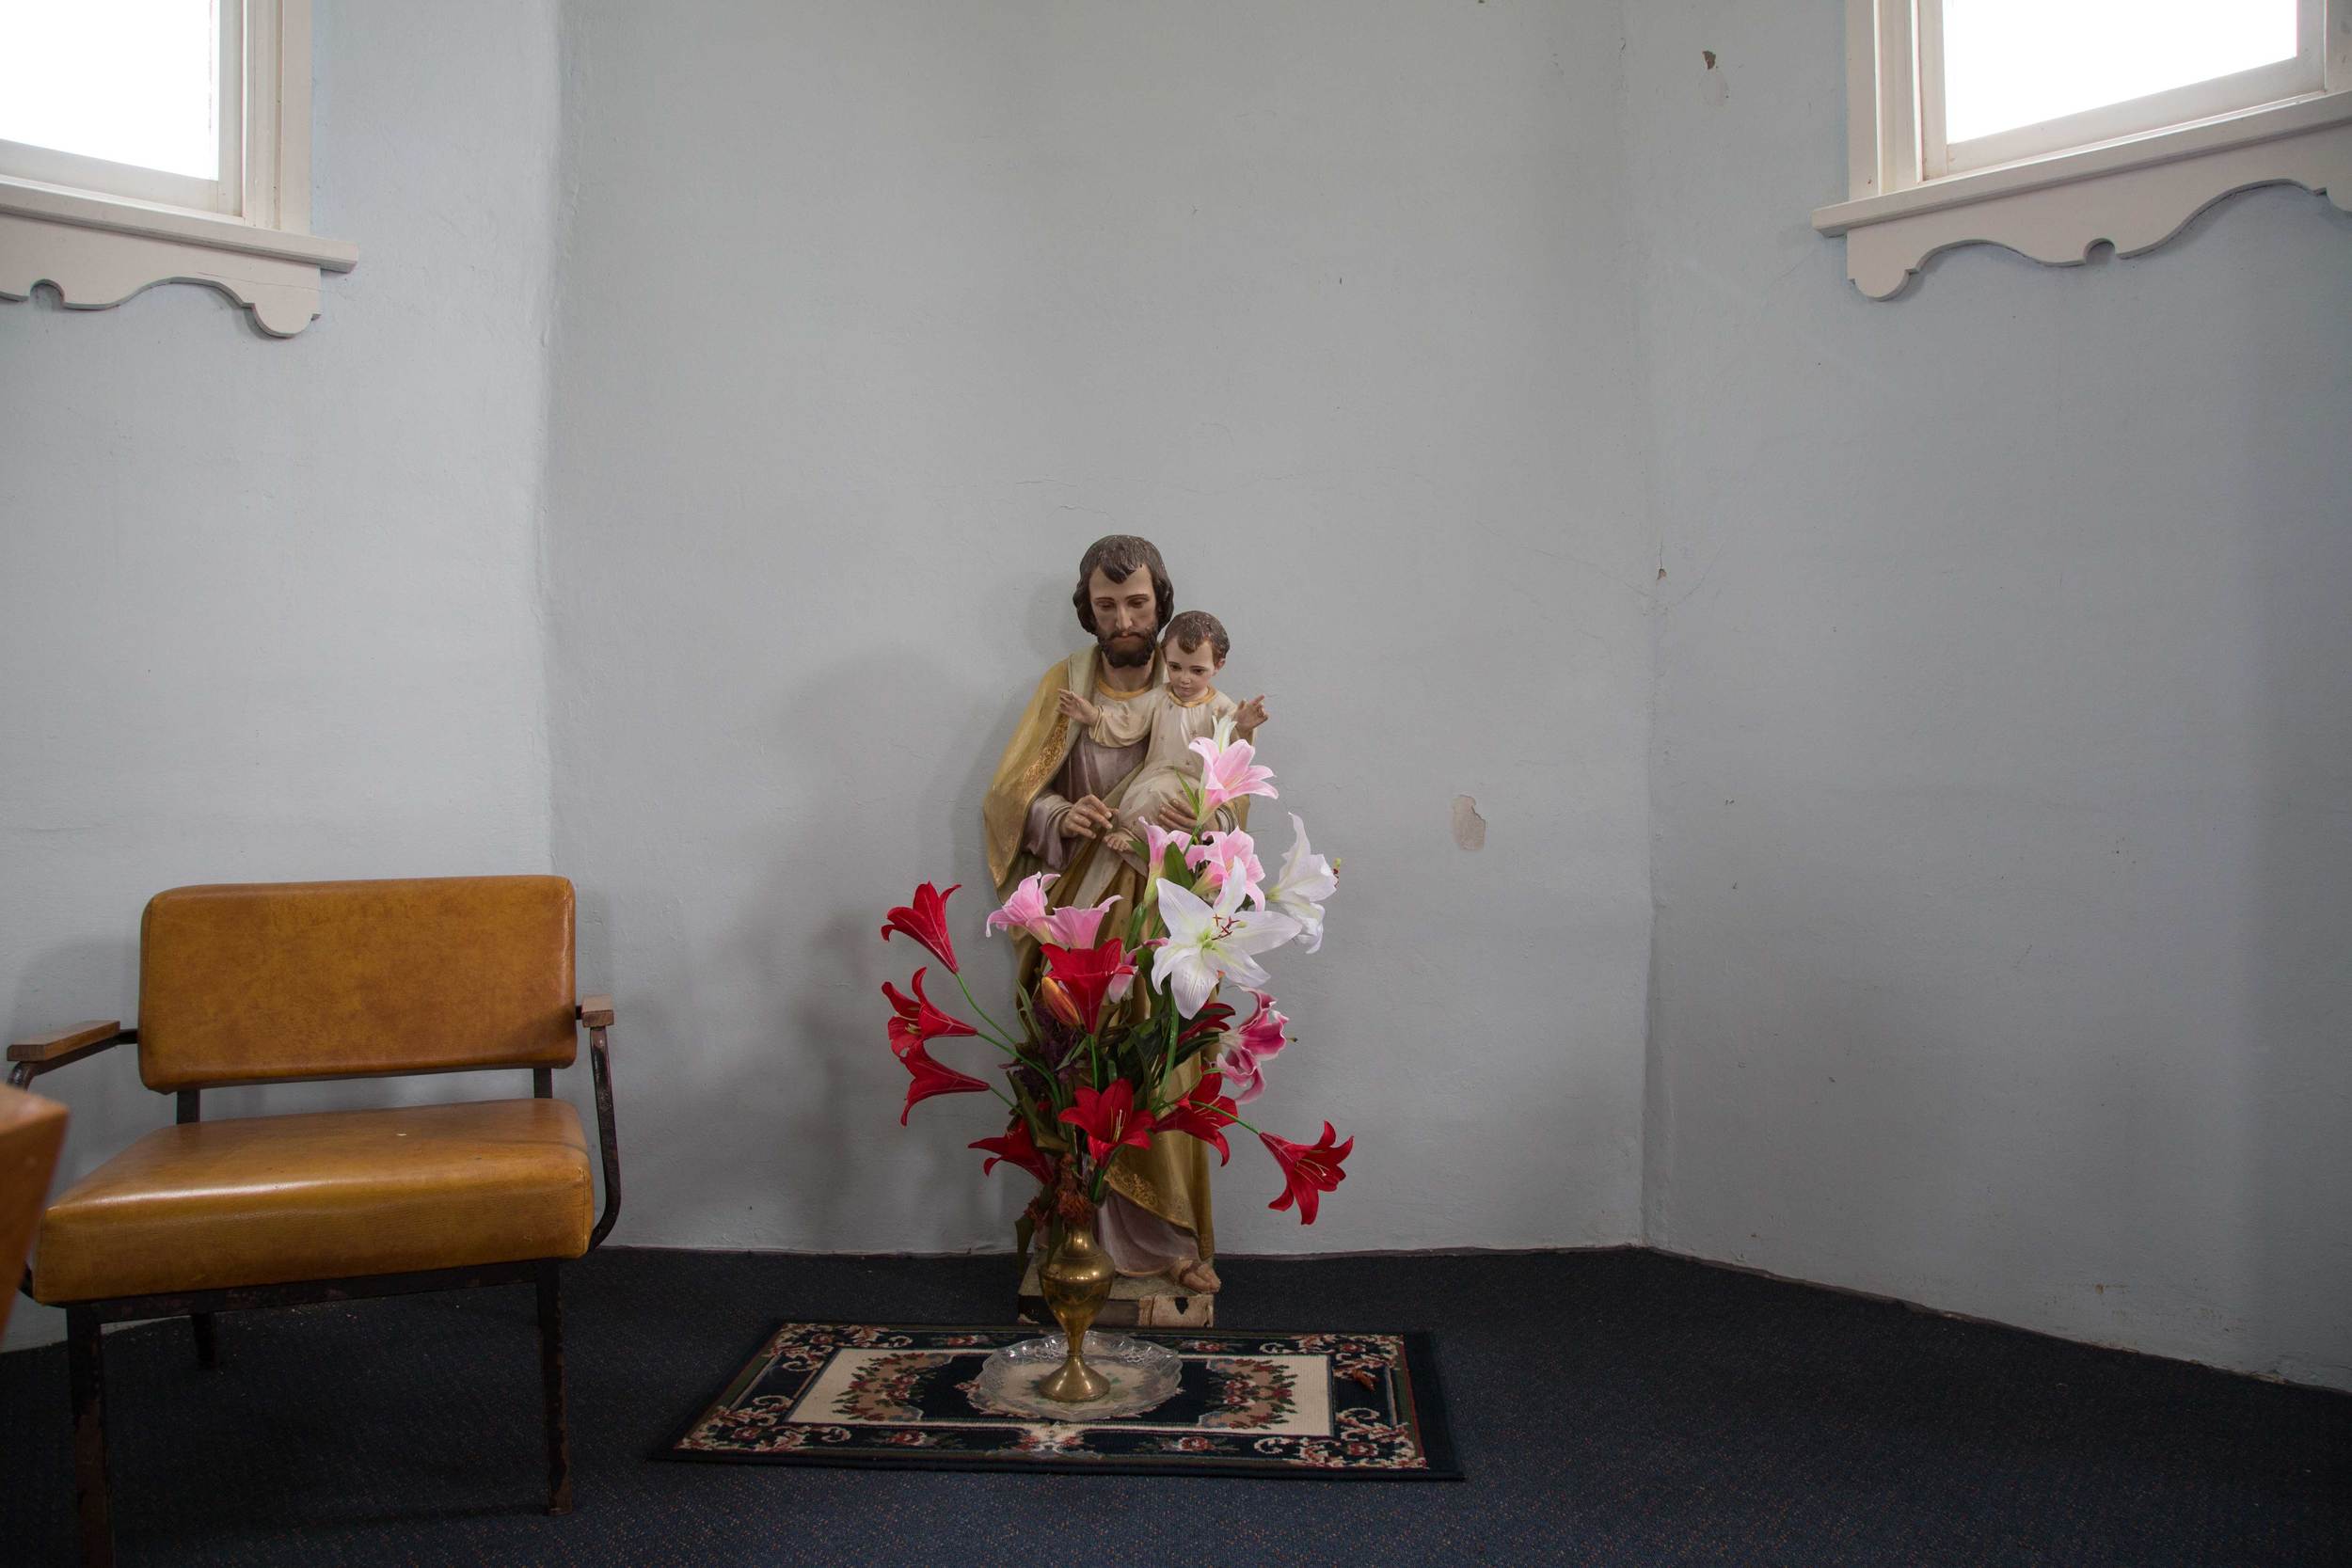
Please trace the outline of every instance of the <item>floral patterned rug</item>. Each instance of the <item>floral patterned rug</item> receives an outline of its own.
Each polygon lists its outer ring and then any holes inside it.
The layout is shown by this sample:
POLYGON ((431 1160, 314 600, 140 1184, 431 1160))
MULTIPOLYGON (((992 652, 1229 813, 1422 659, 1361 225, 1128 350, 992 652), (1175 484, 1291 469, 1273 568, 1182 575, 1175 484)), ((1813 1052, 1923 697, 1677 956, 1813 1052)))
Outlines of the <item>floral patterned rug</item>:
POLYGON ((976 1381, 990 1351, 1038 1335, 1035 1327, 984 1328, 786 1323, 780 1326, 667 1453, 670 1457, 705 1461, 1384 1480, 1458 1480, 1427 1336, 1419 1334, 1265 1334, 1190 1329, 1136 1332, 1182 1356, 1181 1386, 1163 1405, 1138 1415, 1090 1422, 1041 1421, 990 1406, 976 1381))

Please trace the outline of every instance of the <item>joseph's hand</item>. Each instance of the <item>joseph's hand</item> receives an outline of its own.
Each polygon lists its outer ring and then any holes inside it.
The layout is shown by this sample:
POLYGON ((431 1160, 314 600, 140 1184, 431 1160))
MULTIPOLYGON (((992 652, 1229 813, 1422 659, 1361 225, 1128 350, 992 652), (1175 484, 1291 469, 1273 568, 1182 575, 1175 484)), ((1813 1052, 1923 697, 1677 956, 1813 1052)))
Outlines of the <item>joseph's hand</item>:
POLYGON ((1061 819, 1059 831, 1063 839, 1096 838, 1113 822, 1112 810, 1099 798, 1089 794, 1072 804, 1061 819))
POLYGON ((1162 828, 1171 831, 1190 831, 1195 825, 1193 813, 1185 803, 1180 800, 1172 800, 1163 804, 1156 815, 1156 820, 1162 828))

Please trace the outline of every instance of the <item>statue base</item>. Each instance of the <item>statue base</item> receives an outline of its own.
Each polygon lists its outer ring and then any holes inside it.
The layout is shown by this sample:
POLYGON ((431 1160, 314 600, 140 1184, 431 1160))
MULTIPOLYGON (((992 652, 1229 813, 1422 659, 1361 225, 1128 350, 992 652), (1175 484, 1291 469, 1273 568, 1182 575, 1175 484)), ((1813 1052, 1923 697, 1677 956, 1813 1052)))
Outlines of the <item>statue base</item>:
MULTIPOLYGON (((1141 1277, 1115 1276, 1110 1295, 1092 1323, 1096 1328, 1206 1328, 1214 1325, 1216 1295, 1198 1292, 1162 1275, 1141 1277)), ((1039 1250, 1033 1248, 1018 1291, 1015 1321, 1052 1327, 1056 1322, 1042 1296, 1039 1276, 1039 1250)))

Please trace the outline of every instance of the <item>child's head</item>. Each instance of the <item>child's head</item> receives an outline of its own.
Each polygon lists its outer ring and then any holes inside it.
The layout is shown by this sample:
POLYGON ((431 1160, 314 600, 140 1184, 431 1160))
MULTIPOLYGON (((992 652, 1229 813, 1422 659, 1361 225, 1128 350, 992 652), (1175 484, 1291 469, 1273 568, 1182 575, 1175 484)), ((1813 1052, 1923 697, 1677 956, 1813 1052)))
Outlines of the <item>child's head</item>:
POLYGON ((1230 638, 1217 618, 1202 610, 1187 610, 1175 615, 1168 624, 1161 646, 1170 694, 1182 703, 1198 701, 1209 689, 1230 652, 1230 638))

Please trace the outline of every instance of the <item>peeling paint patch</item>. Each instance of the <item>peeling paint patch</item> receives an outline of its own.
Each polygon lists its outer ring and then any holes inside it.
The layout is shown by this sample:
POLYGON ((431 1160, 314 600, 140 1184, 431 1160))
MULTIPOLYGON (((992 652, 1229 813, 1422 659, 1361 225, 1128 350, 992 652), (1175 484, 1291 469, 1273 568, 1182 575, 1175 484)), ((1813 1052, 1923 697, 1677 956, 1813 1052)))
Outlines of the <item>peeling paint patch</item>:
POLYGON ((1706 69, 1711 71, 1716 67, 1717 57, 1713 50, 1702 50, 1706 69))
POLYGON ((1455 797, 1453 806, 1453 834, 1457 847, 1465 850, 1477 850, 1483 848, 1486 840, 1486 823, 1478 812, 1474 799, 1467 794, 1455 797))

